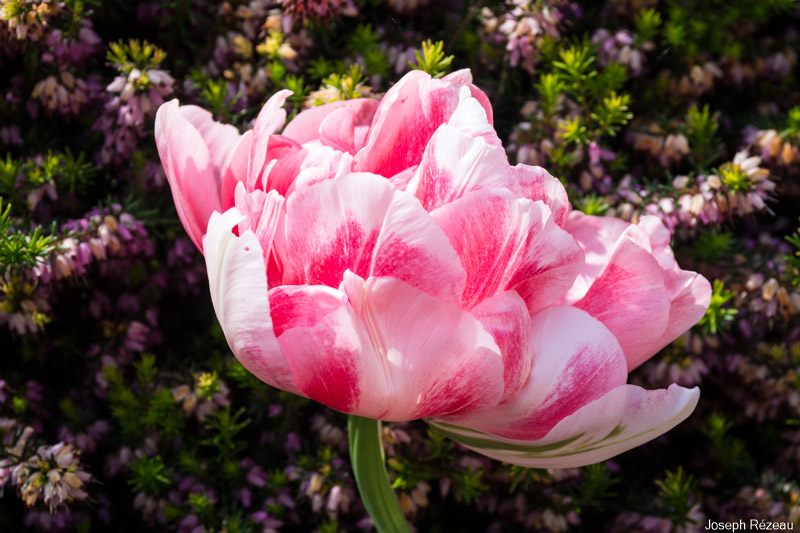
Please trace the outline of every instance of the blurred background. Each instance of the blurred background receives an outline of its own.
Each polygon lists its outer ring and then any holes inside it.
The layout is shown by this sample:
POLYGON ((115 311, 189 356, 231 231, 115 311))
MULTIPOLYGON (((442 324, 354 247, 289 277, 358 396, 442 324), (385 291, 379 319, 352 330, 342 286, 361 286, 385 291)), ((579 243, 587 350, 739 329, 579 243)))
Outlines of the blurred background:
POLYGON ((302 0, 202 1, 0 0, 0 481, 0 531, 177 531, 181 532, 368 531, 371 527, 350 471, 345 415, 269 387, 250 375, 231 355, 210 303, 204 261, 180 225, 152 137, 157 106, 173 98, 200 105, 244 132, 272 93, 288 87, 290 117, 305 108, 340 99, 378 97, 413 66, 437 74, 468 67, 493 104, 495 125, 513 162, 541 165, 565 183, 575 210, 634 221, 646 214, 658 216, 671 229, 678 262, 714 281, 711 306, 701 323, 631 374, 630 381, 648 388, 700 385, 703 396, 690 419, 655 441, 601 464, 579 469, 541 470, 511 467, 467 451, 421 422, 384 425, 388 467, 403 508, 418 531, 625 531, 672 532, 704 530, 709 520, 795 524, 800 520, 800 218, 800 92, 798 63, 800 8, 794 0, 615 0, 576 2, 553 0, 302 0))

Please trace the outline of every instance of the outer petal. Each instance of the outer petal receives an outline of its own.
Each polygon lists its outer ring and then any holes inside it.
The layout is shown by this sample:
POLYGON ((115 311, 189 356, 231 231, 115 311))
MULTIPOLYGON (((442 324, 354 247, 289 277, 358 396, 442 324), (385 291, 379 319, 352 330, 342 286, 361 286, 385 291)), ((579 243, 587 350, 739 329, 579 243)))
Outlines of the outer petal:
POLYGON ((437 128, 448 120, 459 103, 458 85, 447 81, 433 79, 426 73, 416 70, 407 74, 385 94, 376 111, 368 136, 366 145, 357 153, 354 162, 354 170, 361 172, 371 172, 390 177, 412 166, 418 164, 428 142, 437 128))
POLYGON ((517 190, 525 197, 535 201, 542 201, 551 209, 555 221, 558 225, 563 227, 571 208, 566 191, 560 181, 541 167, 519 164, 511 168, 517 183, 517 190))
POLYGON ((581 299, 606 265, 615 249, 618 239, 631 224, 617 218, 588 216, 578 211, 572 211, 567 218, 564 228, 573 236, 583 250, 585 257, 585 263, 584 267, 562 303, 572 303, 581 299))
POLYGON ((222 172, 241 136, 235 126, 220 123, 213 120, 213 114, 195 105, 179 106, 180 113, 197 129, 204 141, 209 151, 214 169, 215 179, 221 188, 222 172))
POLYGON ((481 137, 472 137, 449 125, 442 125, 434 134, 424 152, 422 160, 406 190, 418 198, 426 210, 431 211, 455 200, 474 190, 489 188, 512 188, 515 184, 504 151, 501 147, 491 146, 481 137))
POLYGON ((262 247, 253 232, 247 231, 237 237, 232 230, 244 218, 234 207, 223 214, 214 213, 209 220, 208 231, 204 239, 205 254, 212 300, 216 314, 232 351, 244 366, 260 379, 271 385, 297 394, 301 394, 292 376, 290 368, 276 339, 270 314, 270 306, 267 289, 266 269, 262 247))
POLYGON ((493 124, 493 111, 489 100, 484 92, 472 83, 473 78, 469 69, 461 69, 444 76, 444 80, 465 85, 469 87, 472 97, 476 99, 484 109, 489 123, 493 124))
POLYGON ((646 240, 637 227, 631 226, 619 240, 610 259, 584 297, 574 305, 602 321, 614 334, 625 352, 629 371, 654 354, 652 348, 665 333, 669 322, 670 302, 661 268, 650 251, 642 246, 642 240, 646 240))
MULTIPOLYGON (((185 229, 196 246, 202 251, 202 238, 212 212, 221 209, 220 191, 221 187, 219 170, 214 164, 216 160, 211 154, 203 136, 180 109, 176 99, 162 105, 156 114, 155 135, 159 155, 170 185, 177 212, 185 229)), ((225 139, 227 134, 223 132, 219 135, 215 128, 208 126, 205 130, 209 137, 214 139, 215 146, 228 146, 220 139, 225 139)), ((202 119, 197 112, 187 113, 199 123, 202 119)))
POLYGON ((648 391, 634 385, 621 385, 562 420, 541 440, 520 440, 506 439, 461 426, 430 419, 430 424, 447 436, 476 451, 495 459, 527 467, 544 468, 569 468, 587 465, 605 460, 649 441, 671 429, 684 420, 693 412, 699 398, 699 388, 687 389, 674 385, 665 390, 648 391))
POLYGON ((261 178, 268 161, 267 155, 271 140, 271 136, 284 124, 286 117, 286 112, 282 107, 285 101, 293 92, 287 90, 283 90, 274 94, 263 107, 255 121, 251 144, 247 175, 247 188, 249 192, 255 189, 261 178))
POLYGON ((472 313, 481 323, 485 330, 491 334, 498 346, 503 358, 505 387, 502 400, 506 400, 517 393, 527 381, 531 370, 534 353, 534 347, 531 341, 532 336, 531 319, 524 301, 515 291, 511 290, 485 300, 472 309, 472 313))
POLYGON ((320 139, 321 125, 328 115, 338 110, 347 109, 354 113, 353 123, 356 127, 370 124, 379 104, 378 100, 363 98, 334 102, 305 110, 298 114, 284 129, 283 135, 301 144, 320 139))
POLYGON ((224 166, 221 193, 222 210, 223 212, 234 205, 235 193, 238 182, 246 183, 247 177, 247 168, 249 164, 253 131, 248 129, 239 139, 231 151, 230 157, 224 166))
POLYGON ((461 425, 511 439, 537 440, 544 437, 560 421, 614 388, 625 383, 627 375, 623 353, 615 338, 603 324, 582 311, 568 307, 551 307, 532 317, 533 368, 525 385, 519 392, 496 407, 474 418, 460 420, 461 425))
POLYGON ((473 192, 432 212, 431 216, 446 233, 457 252, 467 274, 467 281, 462 301, 464 307, 470 309, 484 299, 511 289, 517 290, 526 302, 531 315, 555 301, 567 290, 582 267, 582 253, 572 237, 553 222, 550 211, 544 204, 514 197, 512 193, 503 189, 488 189, 473 192))
POLYGON ((348 269, 362 276, 395 276, 445 301, 458 302, 464 286, 465 273, 447 237, 413 197, 396 189, 383 177, 366 174, 352 174, 336 180, 327 180, 308 187, 298 188, 287 201, 286 225, 276 238, 276 248, 284 269, 283 284, 320 284, 337 287, 348 269))
POLYGON ((364 362, 363 400, 360 415, 389 420, 408 420, 449 413, 462 413, 495 405, 503 393, 503 361, 496 344, 476 319, 456 306, 437 299, 395 278, 371 278, 366 281, 348 272, 342 285, 362 325, 364 344, 372 347, 372 358, 364 362))

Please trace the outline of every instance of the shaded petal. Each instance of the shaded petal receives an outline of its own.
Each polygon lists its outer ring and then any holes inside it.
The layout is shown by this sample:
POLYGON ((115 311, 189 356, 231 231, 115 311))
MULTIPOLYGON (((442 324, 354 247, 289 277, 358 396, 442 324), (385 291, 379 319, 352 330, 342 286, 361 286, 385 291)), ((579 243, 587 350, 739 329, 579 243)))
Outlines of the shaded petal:
POLYGON ((531 319, 524 301, 514 290, 486 299, 471 310, 472 314, 480 321, 484 329, 491 334, 498 346, 503 358, 505 387, 502 401, 516 394, 522 387, 528 379, 531 369, 534 349, 532 341, 531 319))
POLYGON ((568 231, 579 244, 584 253, 585 259, 584 267, 561 303, 573 303, 581 299, 609 261, 619 238, 632 224, 617 218, 609 217, 589 216, 577 211, 571 211, 563 228, 568 231))
POLYGON ((222 214, 215 213, 211 216, 204 242, 205 255, 212 301, 217 317, 232 351, 242 364, 257 377, 271 385, 297 394, 301 394, 274 333, 267 287, 266 268, 262 246, 252 231, 247 231, 239 236, 234 235, 233 228, 245 218, 235 207, 222 214))
POLYGON ((582 309, 603 322, 617 338, 625 353, 629 371, 654 354, 653 347, 666 331, 670 313, 670 302, 661 269, 650 250, 641 245, 648 240, 641 230, 635 226, 630 226, 619 240, 608 262, 582 299, 573 305, 582 309))
POLYGON ((665 390, 648 391, 633 385, 621 385, 559 422, 544 438, 537 440, 518 440, 506 439, 461 426, 435 420, 427 421, 443 434, 480 453, 495 459, 527 467, 540 468, 569 468, 583 466, 603 461, 647 442, 670 430, 688 417, 694 409, 699 398, 699 388, 688 389, 673 385, 665 390))
POLYGON ((212 113, 197 106, 191 105, 179 106, 180 113, 197 129, 209 151, 215 174, 215 180, 220 188, 222 181, 222 173, 234 149, 241 137, 237 128, 231 125, 219 123, 213 119, 212 113))
POLYGON ((249 162, 253 131, 249 129, 241 136, 232 150, 229 158, 224 167, 223 177, 221 191, 222 212, 234 206, 236 186, 238 182, 246 183, 247 177, 247 169, 249 162))
POLYGON ((571 208, 565 188, 558 179, 554 177, 541 167, 519 164, 511 168, 517 184, 517 189, 521 195, 534 201, 542 201, 551 209, 555 221, 558 225, 563 227, 571 208))
POLYGON ((512 187, 514 183, 506 157, 505 152, 501 147, 491 146, 481 137, 472 137, 449 125, 442 125, 434 134, 424 152, 422 160, 406 190, 418 198, 426 210, 431 211, 455 200, 474 190, 489 188, 512 187))
POLYGON ((411 166, 418 164, 429 140, 438 127, 449 119, 459 102, 458 85, 447 81, 432 78, 425 72, 415 70, 408 73, 384 95, 375 113, 366 144, 356 155, 354 161, 354 170, 361 172, 371 172, 385 176, 392 176, 411 166))
POLYGON ((472 97, 476 99, 484 109, 487 119, 490 124, 493 124, 493 111, 489 99, 484 92, 472 83, 473 80, 470 69, 461 69, 444 76, 444 80, 468 86, 472 97))
POLYGON ((460 420, 460 425, 512 439, 537 440, 542 438, 563 419, 626 381, 627 373, 623 352, 611 332, 600 322, 584 312, 570 307, 551 307, 532 317, 531 343, 533 348, 532 370, 524 386, 516 395, 477 417, 460 420))
POLYGON ((582 266, 582 252, 570 235, 553 222, 549 208, 540 202, 517 198, 506 189, 488 189, 473 192, 432 212, 431 216, 447 235, 458 254, 467 276, 467 280, 462 300, 463 306, 468 310, 485 298, 499 294, 509 289, 517 290, 526 302, 531 315, 555 301, 569 288, 582 266))
POLYGON ((465 273, 447 237, 413 197, 394 188, 385 178, 369 174, 351 174, 335 180, 327 180, 308 187, 298 188, 287 200, 286 225, 276 238, 276 249, 284 269, 283 284, 319 284, 338 287, 346 270, 350 270, 361 276, 395 276, 443 300, 458 302, 464 286, 465 273))
POLYGON ((356 116, 355 112, 348 108, 341 108, 329 114, 322 122, 320 126, 320 139, 323 145, 333 148, 340 151, 355 154, 354 141, 355 120, 356 116))
POLYGON ((286 112, 283 108, 285 101, 293 92, 288 90, 281 90, 273 95, 262 108, 257 117, 254 125, 247 174, 247 186, 248 192, 256 189, 268 161, 267 154, 272 135, 284 124, 286 117, 286 112))
POLYGON ((495 405, 503 394, 503 361, 496 344, 475 318, 455 305, 444 302, 395 278, 371 278, 365 281, 348 271, 343 287, 362 325, 363 346, 371 346, 371 356, 365 360, 360 415, 387 420, 408 420, 449 413, 465 413, 495 405))
POLYGON ((321 126, 328 115, 338 110, 345 109, 351 110, 355 115, 353 123, 356 127, 370 124, 379 104, 378 100, 366 98, 357 98, 357 99, 338 101, 307 109, 298 114, 283 130, 283 135, 301 144, 319 139, 321 126))
MULTIPOLYGON (((176 99, 162 105, 157 111, 155 123, 155 137, 159 155, 170 186, 176 210, 183 225, 195 245, 202 251, 202 239, 211 213, 221 209, 220 191, 221 187, 219 170, 213 165, 215 161, 202 135, 181 110, 176 99)), ((199 115, 190 111, 189 113, 200 123, 199 115)))
POLYGON ((481 137, 490 145, 502 148, 502 143, 487 116, 486 110, 477 99, 472 96, 469 87, 460 87, 459 92, 459 103, 447 123, 452 126, 473 137, 481 137))

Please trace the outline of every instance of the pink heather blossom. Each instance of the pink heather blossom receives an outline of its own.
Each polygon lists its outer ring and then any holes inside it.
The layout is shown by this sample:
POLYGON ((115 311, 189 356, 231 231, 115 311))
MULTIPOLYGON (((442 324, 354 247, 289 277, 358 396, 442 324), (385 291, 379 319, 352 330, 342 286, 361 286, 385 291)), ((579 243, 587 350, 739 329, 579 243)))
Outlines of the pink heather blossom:
POLYGON ((345 413, 391 421, 424 419, 452 438, 488 456, 526 466, 571 467, 603 460, 654 438, 684 420, 695 407, 700 391, 676 386, 651 392, 626 383, 627 374, 699 320, 710 302, 710 286, 702 276, 679 269, 669 247, 670 234, 656 217, 644 217, 639 224, 572 213, 563 185, 540 167, 510 164, 492 125, 492 111, 486 95, 472 84, 468 70, 437 79, 416 70, 406 75, 378 101, 362 99, 339 102, 303 111, 277 135, 287 116, 282 107, 290 92, 280 91, 267 102, 251 130, 240 136, 234 128, 214 122, 209 112, 172 101, 161 106, 156 117, 156 141, 179 215, 190 236, 205 255, 213 304, 232 351, 246 368, 268 384, 320 402, 345 413))

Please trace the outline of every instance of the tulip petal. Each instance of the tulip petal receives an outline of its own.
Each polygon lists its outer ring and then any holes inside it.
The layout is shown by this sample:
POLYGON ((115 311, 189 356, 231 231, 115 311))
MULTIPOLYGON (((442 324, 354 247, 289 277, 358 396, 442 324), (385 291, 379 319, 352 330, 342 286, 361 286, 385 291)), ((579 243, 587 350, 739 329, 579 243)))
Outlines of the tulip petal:
POLYGON ((564 229, 568 231, 578 243, 584 252, 585 264, 583 269, 561 303, 573 303, 581 299, 609 261, 619 238, 631 224, 623 220, 611 217, 588 216, 579 211, 572 211, 567 218, 564 229))
POLYGON ((454 201, 471 191, 479 189, 509 187, 514 185, 504 149, 490 145, 481 137, 472 137, 449 125, 441 125, 434 134, 425 150, 418 168, 405 190, 418 198, 426 210, 430 211, 454 201))
POLYGON ((209 111, 193 105, 179 106, 180 113, 197 129, 209 151, 213 166, 218 187, 221 187, 222 172, 241 136, 235 126, 216 122, 209 111))
POLYGON ((513 289, 525 300, 531 316, 563 295, 582 268, 582 252, 570 235, 554 223, 549 208, 540 202, 517 198, 506 189, 487 189, 473 192, 432 212, 431 216, 447 235, 457 252, 467 274, 467 281, 462 300, 464 308, 470 309, 485 298, 513 289))
POLYGON ((442 414, 467 412, 495 405, 503 394, 503 362, 496 343, 475 318, 455 305, 444 302, 395 278, 371 278, 365 281, 348 271, 342 285, 362 325, 363 345, 372 347, 372 357, 365 361, 362 391, 364 396, 358 415, 387 420, 409 420, 442 414))
POLYGON ((472 83, 473 79, 470 69, 461 69, 444 76, 444 80, 468 86, 472 97, 476 99, 484 109, 489 124, 493 124, 493 112, 490 101, 484 92, 472 83))
POLYGON ((519 164, 511 168, 517 183, 517 188, 523 196, 534 201, 543 201, 551 210, 555 221, 558 225, 563 227, 571 208, 565 188, 558 179, 554 177, 541 167, 519 164))
POLYGON ((532 369, 526 382, 519 392, 496 407, 467 420, 462 418, 459 424, 507 438, 514 439, 537 440, 542 438, 563 419, 626 381, 627 375, 624 354, 614 336, 603 324, 586 313, 571 307, 551 307, 531 317, 531 343, 533 352, 532 369))
POLYGON ((610 391, 559 422, 544 438, 537 440, 520 440, 506 439, 479 431, 437 420, 427 420, 430 424, 445 435, 475 451, 495 459, 531 468, 570 468, 588 465, 605 460, 645 443, 670 430, 688 417, 694 409, 699 398, 699 388, 688 389, 673 385, 665 390, 648 391, 633 385, 622 385, 610 391))
POLYGON ((654 354, 653 347, 667 329, 671 307, 661 268, 649 250, 641 245, 648 240, 637 226, 630 226, 619 240, 608 262, 582 299, 573 305, 582 309, 603 322, 617 338, 626 355, 629 371, 654 354))
POLYGON ((323 145, 327 146, 340 151, 355 154, 354 141, 354 137, 355 121, 356 115, 354 111, 348 108, 341 108, 329 114, 322 122, 320 126, 320 139, 323 145))
POLYGON ((443 80, 433 79, 426 72, 415 70, 408 73, 385 94, 377 109, 368 135, 366 144, 356 155, 354 161, 354 170, 361 172, 370 172, 386 176, 392 176, 418 163, 431 137, 438 127, 449 119, 459 102, 458 85, 443 80))
POLYGON ((286 117, 286 112, 282 107, 292 92, 288 90, 281 90, 273 95, 263 107, 256 119, 254 126, 247 172, 247 188, 249 192, 255 189, 261 178, 268 161, 267 154, 272 135, 284 124, 286 117))
MULTIPOLYGON (((185 229, 196 246, 202 251, 202 239, 210 216, 213 211, 221 209, 220 188, 220 173, 202 135, 181 111, 177 100, 173 100, 162 105, 157 111, 155 123, 155 136, 159 155, 170 186, 177 213, 185 229)), ((201 121, 197 116, 191 118, 201 121)), ((224 133, 218 137, 226 137, 224 133)), ((216 134, 212 136, 218 141, 216 134)))
POLYGON ((225 163, 222 182, 221 191, 222 212, 235 205, 235 190, 239 182, 245 183, 247 178, 247 167, 249 163, 253 131, 248 129, 241 137, 231 151, 228 161, 225 163))
MULTIPOLYGON (((261 380, 275 387, 302 395, 294 380, 289 365, 276 339, 270 314, 266 269, 262 245, 251 230, 238 236, 234 235, 233 228, 245 218, 235 207, 222 214, 215 213, 211 216, 204 242, 205 255, 212 301, 216 314, 233 353, 246 368, 261 380)), ((270 221, 273 226, 278 221, 270 221)))
POLYGON ((379 104, 378 100, 366 98, 355 99, 338 101, 307 109, 298 114, 283 130, 283 135, 292 139, 301 145, 319 139, 323 122, 332 113, 342 109, 348 109, 354 113, 354 119, 353 123, 356 127, 360 126, 369 125, 379 104))
POLYGON ((471 313, 479 320, 486 331, 490 333, 497 344, 503 357, 505 387, 502 401, 516 394, 526 382, 530 373, 534 354, 532 340, 531 319, 524 301, 516 292, 512 290, 484 300, 472 309, 471 313))
POLYGON ((286 226, 276 237, 276 249, 284 268, 283 284, 320 284, 338 288, 345 270, 350 270, 363 277, 376 276, 395 276, 445 301, 458 302, 464 286, 465 274, 456 254, 447 237, 413 197, 394 188, 385 178, 369 174, 351 174, 338 179, 322 181, 311 186, 298 188, 288 199, 286 209, 286 226))

